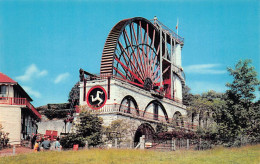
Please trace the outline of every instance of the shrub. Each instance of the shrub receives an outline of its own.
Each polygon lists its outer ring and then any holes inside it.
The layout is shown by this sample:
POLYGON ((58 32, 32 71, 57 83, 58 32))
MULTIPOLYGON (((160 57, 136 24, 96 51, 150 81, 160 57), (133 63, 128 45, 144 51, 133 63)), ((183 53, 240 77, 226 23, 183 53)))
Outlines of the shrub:
POLYGON ((77 135, 79 134, 73 133, 71 133, 61 138, 60 142, 63 148, 73 148, 73 145, 78 144, 80 148, 81 147, 84 147, 85 145, 85 143, 86 139, 81 136, 77 135))
POLYGON ((7 147, 7 145, 9 141, 8 134, 10 133, 6 133, 3 131, 1 130, 3 129, 1 123, 0 126, 0 150, 6 147, 7 147))
POLYGON ((90 114, 90 113, 86 111, 82 111, 80 114, 80 123, 81 124, 77 125, 77 133, 80 137, 81 136, 87 140, 89 145, 91 146, 95 146, 101 144, 102 142, 102 125, 103 121, 102 118, 101 118, 96 115, 90 114))
POLYGON ((81 147, 84 147, 87 141, 90 146, 94 146, 98 145, 102 143, 102 119, 85 111, 82 111, 80 114, 80 122, 76 127, 76 133, 71 133, 64 137, 62 137, 60 142, 63 147, 66 148, 72 148, 74 144, 78 144, 80 148, 81 147))
POLYGON ((212 145, 210 141, 205 140, 203 141, 199 142, 201 143, 198 142, 194 149, 197 150, 203 150, 212 149, 212 145))

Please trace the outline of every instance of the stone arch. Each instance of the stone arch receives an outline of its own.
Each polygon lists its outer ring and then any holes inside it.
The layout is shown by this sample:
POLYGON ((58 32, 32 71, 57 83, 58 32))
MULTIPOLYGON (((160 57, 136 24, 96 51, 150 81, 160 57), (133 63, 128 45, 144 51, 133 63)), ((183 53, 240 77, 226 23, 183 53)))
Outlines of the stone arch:
POLYGON ((211 118, 210 114, 211 115, 209 111, 207 111, 204 113, 203 124, 203 128, 208 128, 210 120, 210 116, 211 118))
POLYGON ((192 128, 193 129, 196 116, 196 113, 192 112, 191 118, 192 128))
POLYGON ((154 119, 155 120, 161 120, 161 121, 165 119, 168 123, 169 122, 169 118, 165 108, 164 107, 158 100, 154 100, 150 102, 146 107, 143 114, 143 117, 147 116, 154 119), (161 117, 160 113, 162 112, 162 113, 164 116, 161 117), (152 112, 151 110, 150 108, 152 108, 152 112), (158 109, 161 109, 161 112, 160 110, 158 109))
POLYGON ((148 123, 144 123, 140 125, 137 129, 134 136, 134 145, 136 146, 140 141, 140 137, 142 137, 142 135, 145 135, 145 141, 153 141, 154 139, 155 131, 153 127, 148 123))
POLYGON ((173 125, 181 127, 184 127, 184 122, 182 116, 182 114, 178 111, 176 111, 173 116, 173 120, 172 121, 173 125))
POLYGON ((133 112, 135 111, 136 112, 134 113, 139 116, 139 109, 138 105, 136 101, 131 95, 126 95, 128 96, 125 96, 122 100, 120 104, 119 111, 123 111, 125 113, 130 113, 134 114, 133 112))

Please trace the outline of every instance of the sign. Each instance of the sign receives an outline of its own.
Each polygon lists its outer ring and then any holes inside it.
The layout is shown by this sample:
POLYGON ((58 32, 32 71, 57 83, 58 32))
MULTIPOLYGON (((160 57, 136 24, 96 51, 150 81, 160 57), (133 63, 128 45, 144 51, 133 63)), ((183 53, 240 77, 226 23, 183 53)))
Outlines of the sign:
POLYGON ((78 146, 80 145, 76 144, 74 145, 73 146, 73 150, 76 151, 78 150, 78 146))
POLYGON ((107 99, 107 94, 104 88, 100 86, 95 86, 93 87, 89 90, 86 98, 87 102, 87 103, 91 108, 95 109, 99 109, 103 107, 104 106, 107 99))
POLYGON ((146 142, 145 145, 146 148, 151 148, 152 147, 152 143, 150 142, 146 142))

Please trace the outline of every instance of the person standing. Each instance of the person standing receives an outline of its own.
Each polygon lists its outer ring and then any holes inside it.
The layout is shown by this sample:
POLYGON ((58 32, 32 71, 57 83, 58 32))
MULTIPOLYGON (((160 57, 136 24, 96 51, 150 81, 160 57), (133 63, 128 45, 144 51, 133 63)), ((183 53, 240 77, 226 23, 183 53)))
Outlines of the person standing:
POLYGON ((33 133, 32 134, 31 145, 31 149, 34 149, 34 146, 36 141, 37 135, 33 133))
POLYGON ((60 151, 61 147, 59 140, 60 140, 58 136, 55 142, 55 149, 59 151, 60 151))
POLYGON ((34 152, 40 151, 40 148, 39 141, 36 141, 35 145, 34 146, 34 152))

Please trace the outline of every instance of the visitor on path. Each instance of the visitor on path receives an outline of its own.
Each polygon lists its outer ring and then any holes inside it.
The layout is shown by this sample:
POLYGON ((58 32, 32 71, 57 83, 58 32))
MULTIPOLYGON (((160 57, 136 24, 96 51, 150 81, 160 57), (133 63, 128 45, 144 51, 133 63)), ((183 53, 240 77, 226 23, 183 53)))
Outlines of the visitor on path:
POLYGON ((49 150, 51 145, 50 143, 50 139, 49 138, 45 138, 43 142, 41 144, 41 148, 42 146, 43 150, 49 150))
POLYGON ((39 141, 37 141, 34 146, 34 152, 40 151, 40 148, 39 141))
POLYGON ((61 147, 59 140, 60 140, 58 136, 55 142, 55 150, 56 150, 60 151, 61 147))
POLYGON ((36 142, 37 135, 33 133, 32 132, 31 145, 31 149, 34 149, 35 142, 36 142))

